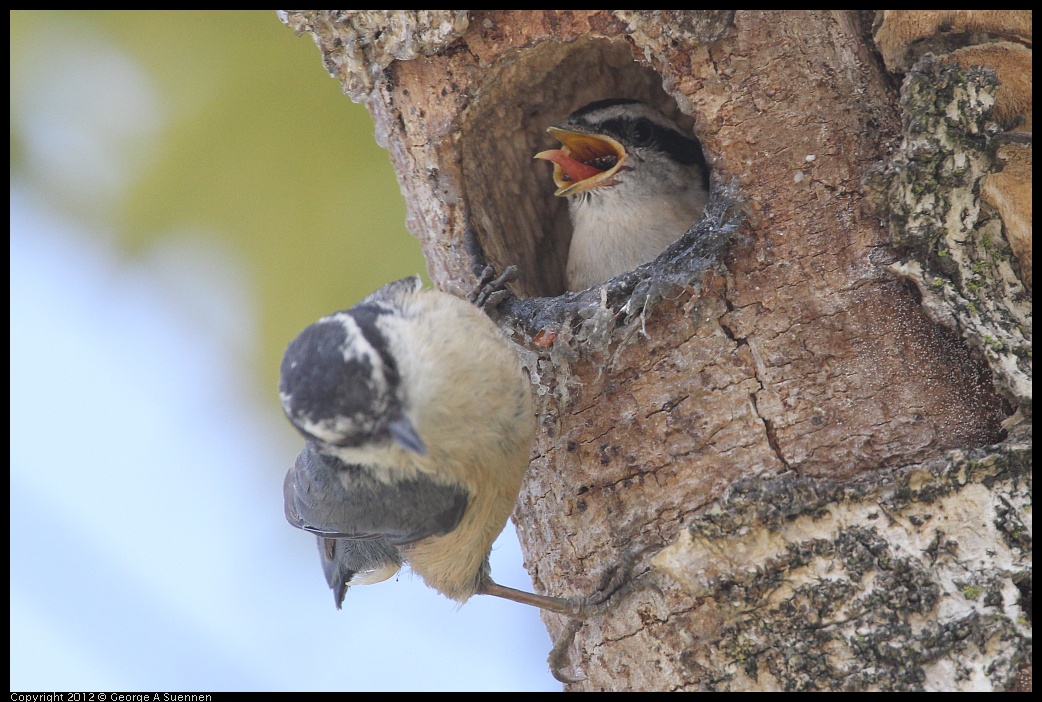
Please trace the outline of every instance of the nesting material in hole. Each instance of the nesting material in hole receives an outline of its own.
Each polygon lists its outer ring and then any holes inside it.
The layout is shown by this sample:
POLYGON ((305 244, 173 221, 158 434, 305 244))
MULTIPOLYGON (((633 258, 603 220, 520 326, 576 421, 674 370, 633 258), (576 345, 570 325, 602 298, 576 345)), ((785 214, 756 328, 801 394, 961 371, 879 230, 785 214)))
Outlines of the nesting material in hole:
POLYGON ((547 41, 504 58, 485 80, 465 114, 461 130, 464 184, 468 192, 473 226, 486 259, 500 270, 509 265, 518 265, 522 277, 510 287, 520 297, 550 297, 565 292, 565 274, 572 229, 565 198, 554 197, 555 185, 546 164, 533 159, 534 154, 554 147, 555 142, 546 129, 563 123, 573 111, 593 101, 610 98, 630 98, 641 100, 672 119, 689 134, 694 121, 684 115, 661 87, 662 79, 657 72, 636 62, 626 42, 590 39, 569 43, 547 41))

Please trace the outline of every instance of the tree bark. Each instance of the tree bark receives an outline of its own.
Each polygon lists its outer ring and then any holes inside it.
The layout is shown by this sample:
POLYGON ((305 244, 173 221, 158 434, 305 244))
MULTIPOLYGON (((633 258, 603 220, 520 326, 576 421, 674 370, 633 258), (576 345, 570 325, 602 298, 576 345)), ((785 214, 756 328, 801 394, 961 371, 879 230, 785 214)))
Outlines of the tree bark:
MULTIPOLYGON (((497 314, 531 374, 541 431, 514 518, 537 591, 564 597, 593 593, 613 566, 636 562, 609 610, 578 625, 565 666, 575 690, 1007 689, 1030 658, 1031 315, 1029 294, 1030 204, 1027 208, 1027 256, 1010 247, 1014 215, 1001 213, 1006 200, 1024 201, 1008 186, 997 195, 1006 148, 1030 165, 1030 136, 1017 142, 992 121, 997 83, 994 72, 918 58, 901 84, 876 51, 871 13, 679 11, 292 12, 282 16, 294 30, 312 32, 329 69, 353 99, 367 103, 409 203, 408 226, 423 244, 432 280, 443 289, 468 290, 486 263, 522 271, 497 314), (587 102, 604 97, 637 97, 685 120, 701 140, 713 172, 715 194, 703 220, 656 261, 584 293, 561 294, 571 225, 546 169, 531 157, 553 143, 544 130, 587 102)), ((921 35, 895 32, 892 16, 877 31, 890 58, 921 35)), ((552 637, 561 634, 568 620, 543 613, 552 637)))

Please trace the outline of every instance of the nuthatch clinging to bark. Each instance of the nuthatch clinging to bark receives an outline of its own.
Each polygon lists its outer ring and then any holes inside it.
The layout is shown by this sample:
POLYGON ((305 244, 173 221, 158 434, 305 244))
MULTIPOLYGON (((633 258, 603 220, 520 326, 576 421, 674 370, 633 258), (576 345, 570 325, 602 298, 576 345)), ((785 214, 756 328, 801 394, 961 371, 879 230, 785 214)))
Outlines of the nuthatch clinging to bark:
POLYGON ((555 195, 567 198, 573 229, 566 271, 566 283, 569 291, 583 290, 652 260, 686 232, 700 217, 709 198, 709 171, 699 141, 661 113, 638 100, 612 99, 593 102, 571 114, 564 124, 547 129, 564 147, 541 152, 535 157, 554 163, 553 178, 558 188, 555 195))
POLYGON ((431 588, 460 603, 477 594, 490 594, 568 614, 579 614, 582 606, 571 601, 528 593, 498 585, 491 579, 488 555, 515 505, 534 439, 535 421, 528 380, 510 343, 480 308, 447 293, 422 289, 418 276, 388 284, 348 310, 332 314, 307 327, 288 347, 281 365, 280 398, 286 415, 308 442, 284 481, 286 518, 293 526, 317 534, 323 569, 339 609, 349 586, 379 582, 395 575, 405 561, 431 588))

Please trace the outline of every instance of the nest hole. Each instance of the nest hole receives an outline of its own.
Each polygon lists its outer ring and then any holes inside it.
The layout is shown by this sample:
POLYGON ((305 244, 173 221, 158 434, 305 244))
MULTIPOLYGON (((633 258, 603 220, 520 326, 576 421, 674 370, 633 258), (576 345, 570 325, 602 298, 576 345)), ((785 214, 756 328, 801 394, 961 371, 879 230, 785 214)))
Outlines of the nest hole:
POLYGON ((483 83, 468 108, 461 129, 463 179, 470 205, 471 225, 486 260, 500 271, 510 265, 517 265, 522 275, 509 286, 517 297, 553 297, 565 292, 565 271, 572 229, 565 198, 555 197, 550 164, 533 158, 537 152, 558 145, 545 129, 562 122, 574 111, 592 101, 607 98, 635 98, 650 104, 675 120, 682 128, 694 133, 692 118, 683 114, 673 99, 663 90, 661 74, 635 60, 628 42, 586 38, 572 43, 546 41, 503 58, 483 83))

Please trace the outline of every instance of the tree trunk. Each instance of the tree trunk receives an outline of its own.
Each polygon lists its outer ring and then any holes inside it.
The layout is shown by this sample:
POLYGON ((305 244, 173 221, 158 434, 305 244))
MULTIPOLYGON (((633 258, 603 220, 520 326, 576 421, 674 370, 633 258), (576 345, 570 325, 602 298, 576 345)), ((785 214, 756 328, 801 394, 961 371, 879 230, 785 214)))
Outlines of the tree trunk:
MULTIPOLYGON (((1007 689, 1030 658, 1030 485, 1031 360, 1030 255, 1030 135, 1013 138, 994 123, 996 73, 925 57, 913 63, 902 85, 886 66, 913 59, 903 49, 954 26, 972 40, 990 27, 941 16, 933 30, 905 31, 895 15, 875 29, 888 63, 877 53, 871 12, 345 12, 293 11, 282 16, 297 32, 312 31, 331 73, 373 113, 379 140, 389 149, 434 281, 442 289, 468 290, 485 264, 522 271, 497 319, 515 341, 533 380, 541 431, 514 518, 536 590, 561 597, 590 594, 615 565, 637 561, 609 610, 580 623, 564 657, 574 690, 1007 689), (545 129, 589 101, 606 97, 638 97, 692 123, 713 171, 714 195, 703 221, 655 262, 584 293, 561 294, 571 224, 545 167, 531 156, 553 144, 545 129), (1027 202, 1003 179, 1003 151, 1027 162, 1027 202), (1026 209, 1027 254, 1008 241, 1026 209)), ((1000 33, 1030 54, 1030 15, 1026 31, 1000 33)), ((552 637, 561 634, 568 620, 543 613, 552 637)))

